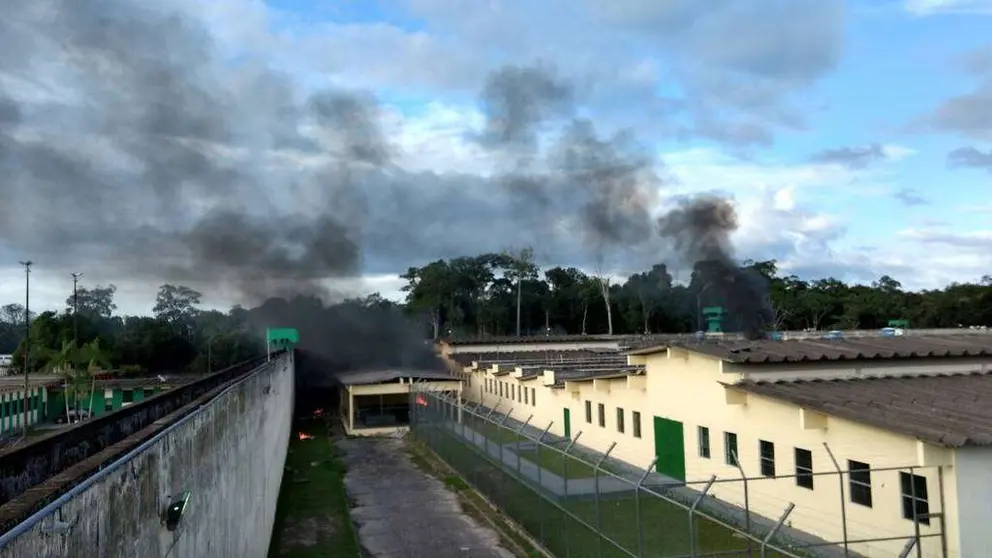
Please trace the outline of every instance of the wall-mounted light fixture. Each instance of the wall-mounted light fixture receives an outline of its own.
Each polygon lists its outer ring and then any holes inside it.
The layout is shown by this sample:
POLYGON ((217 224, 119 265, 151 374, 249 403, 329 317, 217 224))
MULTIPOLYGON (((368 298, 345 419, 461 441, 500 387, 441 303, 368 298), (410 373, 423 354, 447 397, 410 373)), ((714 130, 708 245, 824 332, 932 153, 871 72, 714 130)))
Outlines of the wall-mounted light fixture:
POLYGON ((188 490, 181 493, 181 494, 171 497, 168 505, 165 511, 163 520, 166 526, 169 531, 175 531, 178 527, 184 514, 187 510, 191 494, 188 490))

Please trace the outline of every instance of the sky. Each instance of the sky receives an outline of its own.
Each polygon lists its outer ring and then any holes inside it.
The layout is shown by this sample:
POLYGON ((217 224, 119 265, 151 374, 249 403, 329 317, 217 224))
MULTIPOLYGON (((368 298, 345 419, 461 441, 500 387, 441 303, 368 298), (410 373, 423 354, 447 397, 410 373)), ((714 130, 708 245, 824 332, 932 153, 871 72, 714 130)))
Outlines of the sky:
POLYGON ((374 291, 400 299, 398 273, 435 259, 533 245, 541 266, 576 265, 590 271, 623 275, 663 261, 687 279, 687 256, 650 231, 595 240, 581 214, 603 195, 584 188, 550 201, 506 187, 506 177, 525 166, 551 177, 555 150, 577 117, 593 123, 590 134, 630 171, 617 179, 610 208, 627 220, 631 203, 657 217, 695 194, 726 197, 737 212, 731 239, 736 258, 775 259, 784 273, 868 283, 888 273, 912 289, 935 288, 992 273, 992 0, 530 0, 213 0, 162 0, 154 5, 131 0, 37 0, 0 16, 0 171, 6 178, 0 186, 0 302, 24 302, 24 271, 17 261, 32 260, 32 309, 62 308, 72 285, 71 272, 83 272, 82 285, 116 284, 121 313, 150 313, 158 284, 181 281, 204 291, 206 306, 223 307, 294 288, 301 280, 343 295, 374 291), (540 121, 511 143, 485 143, 499 108, 540 121), (486 87, 505 68, 539 68, 544 82, 516 80, 519 88, 487 104, 486 87), (534 100, 536 85, 554 85, 570 100, 541 112, 512 112, 514 99, 534 100), (105 19, 73 10, 114 14, 105 19))

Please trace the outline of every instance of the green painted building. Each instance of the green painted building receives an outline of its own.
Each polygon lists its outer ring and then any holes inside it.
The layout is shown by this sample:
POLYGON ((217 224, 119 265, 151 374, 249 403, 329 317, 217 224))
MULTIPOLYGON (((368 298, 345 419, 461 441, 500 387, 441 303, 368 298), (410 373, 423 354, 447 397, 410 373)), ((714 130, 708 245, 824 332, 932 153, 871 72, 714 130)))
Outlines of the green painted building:
MULTIPOLYGON (((0 391, 0 437, 13 432, 22 430, 24 419, 24 389, 2 387, 0 391)), ((44 420, 44 414, 46 395, 46 387, 39 385, 29 386, 28 393, 28 426, 44 420)))

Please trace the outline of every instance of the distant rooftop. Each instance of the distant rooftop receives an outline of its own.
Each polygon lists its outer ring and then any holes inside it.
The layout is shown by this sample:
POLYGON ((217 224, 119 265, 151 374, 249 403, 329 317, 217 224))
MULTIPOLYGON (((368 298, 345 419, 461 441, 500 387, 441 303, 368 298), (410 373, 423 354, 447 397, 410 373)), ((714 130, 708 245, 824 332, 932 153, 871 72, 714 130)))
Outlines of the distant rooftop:
POLYGON ((556 343, 610 341, 621 341, 632 336, 612 335, 535 335, 533 336, 490 336, 456 337, 442 339, 442 341, 450 345, 519 344, 542 343, 556 343))
POLYGON ((992 373, 955 375, 907 376, 844 380, 827 380, 738 383, 728 387, 785 401, 830 415, 904 434, 933 444, 955 447, 992 445, 992 373))
MULTIPOLYGON (((860 337, 832 339, 799 339, 779 341, 767 340, 750 341, 734 340, 706 340, 698 342, 683 342, 670 345, 716 357, 735 364, 761 364, 925 358, 992 357, 992 336, 984 335, 920 335, 896 337, 860 337)), ((654 347, 632 351, 627 354, 648 354, 665 350, 667 344, 654 347)))
POLYGON ((385 369, 383 370, 372 370, 348 372, 337 376, 337 380, 344 385, 359 385, 389 383, 395 382, 402 378, 411 378, 415 380, 461 381, 461 379, 448 373, 435 371, 423 370, 393 369, 385 369))

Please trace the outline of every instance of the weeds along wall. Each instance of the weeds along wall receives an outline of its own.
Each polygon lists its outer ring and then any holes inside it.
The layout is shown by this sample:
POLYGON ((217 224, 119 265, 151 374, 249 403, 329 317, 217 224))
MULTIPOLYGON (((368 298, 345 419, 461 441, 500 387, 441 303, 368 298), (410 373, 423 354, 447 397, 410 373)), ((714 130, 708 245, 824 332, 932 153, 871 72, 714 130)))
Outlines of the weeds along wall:
POLYGON ((102 476, 0 550, 0 558, 130 558, 134 557, 231 558, 262 558, 267 555, 292 422, 294 399, 294 356, 291 350, 264 364, 160 436, 148 446, 102 476), (162 519, 166 507, 185 491, 190 494, 188 506, 176 530, 168 530, 162 519))

